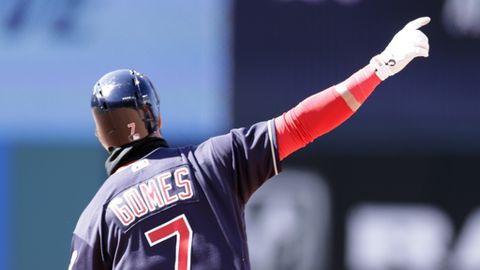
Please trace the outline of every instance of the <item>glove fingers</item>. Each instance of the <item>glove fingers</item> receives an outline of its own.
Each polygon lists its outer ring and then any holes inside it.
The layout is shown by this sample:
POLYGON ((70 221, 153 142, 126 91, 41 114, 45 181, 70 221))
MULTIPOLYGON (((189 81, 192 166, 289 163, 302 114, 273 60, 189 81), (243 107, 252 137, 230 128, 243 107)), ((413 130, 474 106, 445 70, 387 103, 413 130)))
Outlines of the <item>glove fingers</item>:
POLYGON ((409 29, 414 30, 418 29, 423 26, 427 25, 431 20, 430 17, 421 17, 409 22, 404 28, 405 29, 409 29))
POLYGON ((429 41, 428 37, 422 32, 420 30, 416 30, 417 40, 419 40, 423 42, 428 43, 429 41))
POLYGON ((429 55, 429 48, 425 48, 417 47, 415 49, 415 53, 417 56, 428 57, 429 55))
POLYGON ((418 30, 414 30, 414 32, 410 32, 409 39, 411 43, 414 47, 418 47, 426 49, 430 48, 429 47, 429 42, 428 38, 425 34, 418 30))
POLYGON ((422 48, 426 49, 429 49, 429 44, 428 42, 420 41, 418 43, 418 41, 413 44, 415 45, 413 46, 422 48))
POLYGON ((430 22, 430 17, 421 17, 410 22, 401 30, 396 34, 383 52, 371 61, 376 69, 376 73, 382 80, 401 71, 410 61, 417 57, 429 57, 429 39, 422 31, 418 30, 420 27, 424 26, 430 22), (390 65, 390 60, 394 60, 392 65, 390 65))

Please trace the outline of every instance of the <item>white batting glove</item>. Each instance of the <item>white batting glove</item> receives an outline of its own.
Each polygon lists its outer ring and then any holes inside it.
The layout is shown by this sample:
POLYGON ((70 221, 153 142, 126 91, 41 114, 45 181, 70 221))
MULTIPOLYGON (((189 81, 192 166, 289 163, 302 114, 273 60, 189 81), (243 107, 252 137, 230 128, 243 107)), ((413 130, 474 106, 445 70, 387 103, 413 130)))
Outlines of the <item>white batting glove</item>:
POLYGON ((418 29, 423 26, 427 25, 430 21, 430 17, 421 17, 410 22, 401 30, 396 34, 383 52, 371 59, 370 64, 375 68, 375 72, 382 81, 402 70, 410 61, 416 57, 429 57, 429 42, 427 36, 418 29))

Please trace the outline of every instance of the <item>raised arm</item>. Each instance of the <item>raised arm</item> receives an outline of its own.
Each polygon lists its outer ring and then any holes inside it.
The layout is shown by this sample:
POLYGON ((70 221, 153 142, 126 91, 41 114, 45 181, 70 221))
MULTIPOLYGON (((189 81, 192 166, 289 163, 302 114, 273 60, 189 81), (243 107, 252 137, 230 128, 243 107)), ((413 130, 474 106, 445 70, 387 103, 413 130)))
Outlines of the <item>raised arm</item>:
POLYGON ((430 17, 422 17, 408 23, 405 27, 396 34, 383 52, 373 57, 368 65, 355 73, 346 80, 329 88, 309 97, 287 112, 275 119, 275 127, 277 136, 280 159, 282 160, 295 151, 303 147, 315 139, 337 127, 355 113, 377 86, 380 82, 402 70, 410 61, 417 57, 429 57, 429 42, 427 36, 418 29, 430 22, 430 17))

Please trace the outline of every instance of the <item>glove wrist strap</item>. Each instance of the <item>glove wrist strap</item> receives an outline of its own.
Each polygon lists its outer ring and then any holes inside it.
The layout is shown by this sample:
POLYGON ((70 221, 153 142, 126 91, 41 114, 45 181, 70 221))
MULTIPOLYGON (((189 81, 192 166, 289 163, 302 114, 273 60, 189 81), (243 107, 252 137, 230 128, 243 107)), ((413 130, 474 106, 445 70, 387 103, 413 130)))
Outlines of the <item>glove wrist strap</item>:
POLYGON ((374 68, 375 72, 375 73, 382 81, 392 75, 392 73, 389 65, 382 60, 380 55, 376 55, 371 59, 369 64, 374 68))

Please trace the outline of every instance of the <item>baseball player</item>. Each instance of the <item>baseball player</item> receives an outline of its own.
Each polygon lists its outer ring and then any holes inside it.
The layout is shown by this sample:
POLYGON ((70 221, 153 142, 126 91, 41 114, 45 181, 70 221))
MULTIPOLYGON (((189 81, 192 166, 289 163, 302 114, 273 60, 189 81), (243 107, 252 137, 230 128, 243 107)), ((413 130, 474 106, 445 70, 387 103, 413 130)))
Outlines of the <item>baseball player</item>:
POLYGON ((429 39, 418 29, 431 21, 427 16, 410 22, 397 33, 383 52, 371 59, 370 63, 343 82, 309 97, 290 110, 274 119, 257 123, 248 128, 234 129, 227 134, 211 138, 198 145, 171 149, 161 134, 162 119, 160 115, 159 98, 150 80, 144 75, 134 70, 117 70, 104 75, 94 86, 91 102, 91 106, 98 139, 110 155, 106 163, 106 169, 109 176, 82 214, 74 231, 71 248, 72 254, 69 269, 173 269, 177 270, 198 269, 250 269, 245 229, 244 208, 251 195, 267 180, 281 171, 281 161, 316 138, 338 126, 355 113, 380 82, 402 70, 414 57, 429 57, 429 39))

